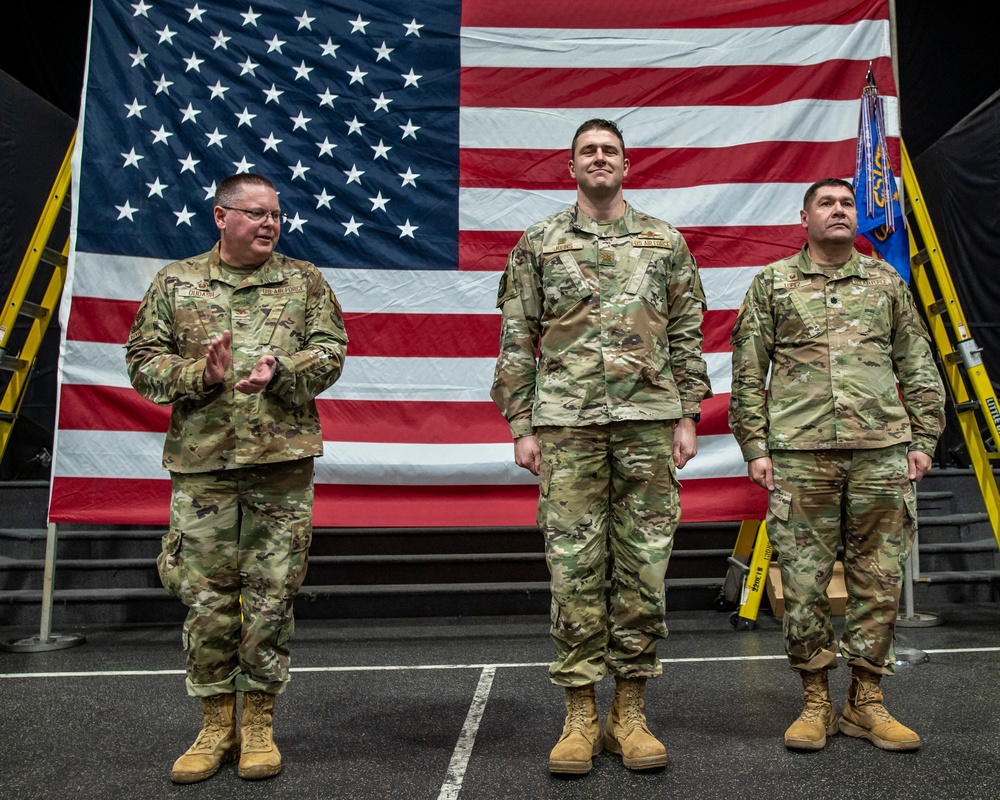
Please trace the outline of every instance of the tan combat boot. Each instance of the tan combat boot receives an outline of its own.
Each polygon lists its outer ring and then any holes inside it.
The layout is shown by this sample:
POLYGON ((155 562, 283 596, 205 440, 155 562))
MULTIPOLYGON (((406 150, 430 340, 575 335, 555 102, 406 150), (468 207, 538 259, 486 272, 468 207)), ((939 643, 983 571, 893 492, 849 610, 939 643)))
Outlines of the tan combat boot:
POLYGON ((242 721, 242 741, 238 772, 239 777, 252 780, 270 777, 278 774, 281 770, 282 766, 280 753, 273 740, 273 714, 275 695, 257 691, 244 693, 242 721))
POLYGON ((895 720, 882 704, 883 696, 879 686, 881 676, 855 667, 852 671, 852 677, 848 692, 848 701, 844 708, 839 724, 840 731, 849 736, 867 739, 880 749, 892 751, 906 751, 918 749, 921 744, 920 737, 912 730, 895 720))
POLYGON ((800 715, 785 732, 784 739, 786 748, 801 750, 819 750, 825 747, 827 735, 835 734, 838 729, 838 723, 829 692, 827 670, 821 672, 801 673, 804 702, 804 707, 800 715))
POLYGON ((568 774, 584 774, 592 770, 592 757, 600 753, 603 747, 596 702, 594 685, 579 687, 567 687, 565 703, 567 713, 562 735, 550 753, 549 762, 549 771, 553 773, 568 774))
POLYGON ((628 679, 616 678, 616 690, 611 710, 607 719, 604 731, 604 746, 611 752, 622 755, 624 764, 627 768, 635 770, 663 767, 667 765, 668 759, 664 745, 649 732, 643 710, 646 678, 628 679))
POLYGON ((174 763, 171 773, 171 781, 181 784, 189 784, 204 780, 215 774, 223 763, 233 760, 239 752, 239 736, 235 723, 236 694, 224 694, 202 698, 203 726, 194 744, 180 757, 174 763))

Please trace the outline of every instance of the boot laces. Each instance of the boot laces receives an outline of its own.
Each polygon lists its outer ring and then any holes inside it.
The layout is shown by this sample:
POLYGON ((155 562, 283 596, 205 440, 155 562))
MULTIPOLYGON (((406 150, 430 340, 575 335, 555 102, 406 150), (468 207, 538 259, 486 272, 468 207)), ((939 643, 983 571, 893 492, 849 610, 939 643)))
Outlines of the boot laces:
POLYGON ((219 742, 228 734, 225 718, 223 714, 223 700, 221 696, 207 698, 204 705, 206 710, 203 727, 191 749, 193 751, 204 751, 209 752, 214 751, 219 742))
POLYGON ((803 677, 804 700, 804 706, 799 718, 804 722, 817 723, 825 723, 828 711, 831 707, 828 686, 825 675, 807 675, 803 677))
POLYGON ((807 701, 799 717, 801 721, 811 723, 825 723, 827 715, 827 704, 807 701))
POLYGON ((645 727, 646 723, 645 717, 642 709, 643 707, 642 701, 637 692, 631 689, 627 689, 624 694, 620 711, 620 719, 624 727, 630 730, 640 727, 645 727))
POLYGON ((257 723, 253 723, 246 728, 244 739, 244 747, 250 749, 256 749, 261 750, 269 748, 267 729, 261 724, 257 723))
POLYGON ((863 707, 865 712, 875 719, 879 723, 892 723, 897 722, 884 706, 882 694, 878 684, 858 680, 858 688, 854 706, 859 708, 863 707))
POLYGON ((582 693, 572 692, 568 695, 566 726, 569 731, 578 732, 582 731, 587 727, 588 717, 588 712, 586 700, 582 693))
POLYGON ((248 694, 244 698, 248 700, 249 716, 248 724, 245 728, 244 739, 244 747, 250 749, 269 749, 268 730, 263 705, 260 698, 255 695, 248 694))
POLYGON ((224 738, 226 731, 221 727, 213 725, 211 726, 205 726, 200 732, 195 742, 190 749, 191 751, 204 752, 213 752, 216 748, 219 742, 224 738))

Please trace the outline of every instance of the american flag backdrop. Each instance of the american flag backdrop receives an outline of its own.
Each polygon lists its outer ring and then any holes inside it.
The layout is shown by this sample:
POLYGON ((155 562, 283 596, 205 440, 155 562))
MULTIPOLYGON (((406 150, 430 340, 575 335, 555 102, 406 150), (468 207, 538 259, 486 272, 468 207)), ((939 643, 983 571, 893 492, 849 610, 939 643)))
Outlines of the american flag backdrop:
POLYGON ((614 118, 623 129, 632 169, 624 187, 629 202, 680 227, 700 265, 708 299, 704 347, 715 396, 703 406, 698 455, 681 473, 685 521, 755 518, 763 512, 763 493, 751 486, 726 420, 730 379, 729 333, 746 287, 757 268, 800 247, 804 237, 797 216, 805 187, 822 176, 853 177, 860 95, 870 63, 884 100, 890 151, 898 154, 898 110, 891 62, 889 0, 637 0, 612 6, 597 0, 464 0, 253 0, 93 0, 88 62, 74 170, 74 217, 69 278, 62 308, 63 338, 50 520, 162 525, 168 517, 169 478, 159 465, 169 411, 142 400, 128 385, 122 349, 135 311, 155 272, 167 262, 208 250, 217 239, 211 200, 217 182, 233 172, 260 172, 275 181, 286 216, 278 250, 319 265, 343 305, 350 342, 344 376, 319 399, 326 447, 317 463, 315 523, 326 527, 533 525, 538 484, 513 464, 509 430, 488 396, 498 344, 497 284, 506 256, 525 227, 576 199, 566 166, 572 132, 587 117, 614 118))

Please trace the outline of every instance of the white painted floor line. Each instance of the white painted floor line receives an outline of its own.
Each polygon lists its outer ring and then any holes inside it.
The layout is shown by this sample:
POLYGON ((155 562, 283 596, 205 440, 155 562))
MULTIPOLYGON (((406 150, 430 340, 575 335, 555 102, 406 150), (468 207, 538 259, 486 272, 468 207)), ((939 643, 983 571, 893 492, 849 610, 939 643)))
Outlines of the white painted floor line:
MULTIPOLYGON (((425 670, 493 670, 507 668, 538 668, 550 666, 548 661, 542 662, 479 663, 465 664, 364 665, 325 666, 307 667, 292 667, 290 672, 299 673, 420 671, 425 670)), ((183 669, 165 670, 131 670, 73 671, 17 673, 0 673, 0 679, 94 677, 150 676, 163 675, 184 675, 183 669)), ((783 654, 768 655, 716 656, 659 659, 664 664, 698 664, 720 662, 739 662, 783 660, 787 657, 783 654)), ((956 654, 967 653, 980 654, 1000 652, 1000 646, 987 647, 923 649, 927 654, 956 654)))
POLYGON ((457 800, 471 756, 479 726, 484 712, 495 674, 496 668, 491 666, 483 669, 479 682, 462 730, 460 734, 444 780, 437 800, 457 800))

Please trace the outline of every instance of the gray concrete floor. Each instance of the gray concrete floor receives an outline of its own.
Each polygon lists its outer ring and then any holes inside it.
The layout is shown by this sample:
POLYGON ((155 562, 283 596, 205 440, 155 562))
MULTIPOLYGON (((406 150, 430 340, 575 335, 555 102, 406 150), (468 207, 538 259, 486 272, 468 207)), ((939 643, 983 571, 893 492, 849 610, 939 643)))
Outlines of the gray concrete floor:
MULTIPOLYGON (((925 651, 927 663, 903 667, 883 684, 889 711, 923 735, 923 748, 915 753, 885 753, 867 742, 838 735, 816 754, 786 751, 781 734, 799 711, 799 685, 782 657, 780 622, 764 612, 754 631, 733 631, 727 614, 707 611, 668 613, 671 634, 660 650, 665 675, 647 689, 648 722, 667 746, 672 763, 664 770, 641 774, 625 770, 618 756, 601 754, 589 776, 556 779, 547 773, 547 754, 562 727, 562 693, 547 683, 546 665, 550 655, 546 619, 539 616, 300 622, 293 643, 293 681, 278 703, 274 730, 286 764, 282 774, 264 782, 242 782, 231 764, 204 783, 177 787, 169 781, 169 765, 193 740, 200 722, 199 705, 184 694, 179 628, 175 626, 118 627, 56 632, 86 634, 87 643, 72 649, 32 654, 0 652, 0 798, 370 798, 494 800, 501 798, 629 798, 733 798, 873 800, 884 798, 996 798, 1000 787, 1000 604, 975 604, 935 609, 945 621, 938 627, 900 629, 896 647, 925 651)), ((850 671, 841 667, 830 680, 839 705, 845 693, 850 671)), ((609 679, 598 687, 602 712, 608 708, 613 687, 609 679)))

